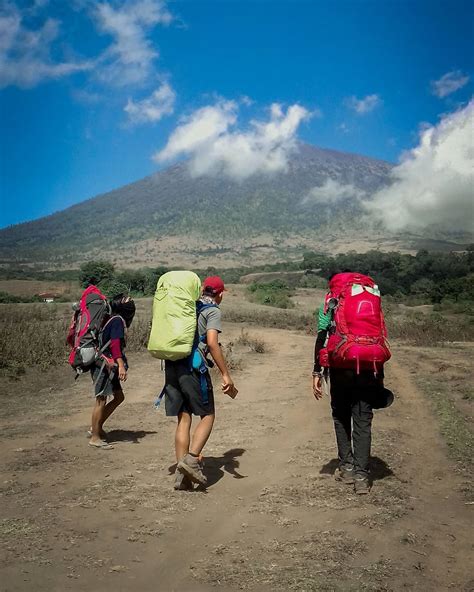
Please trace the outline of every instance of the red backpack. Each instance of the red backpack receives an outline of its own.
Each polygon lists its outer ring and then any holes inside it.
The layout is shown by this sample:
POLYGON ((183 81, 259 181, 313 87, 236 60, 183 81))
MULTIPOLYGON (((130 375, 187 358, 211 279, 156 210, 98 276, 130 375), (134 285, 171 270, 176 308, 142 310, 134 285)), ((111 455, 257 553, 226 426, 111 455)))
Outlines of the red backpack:
POLYGON ((333 319, 329 337, 326 347, 320 353, 320 365, 338 368, 349 368, 357 371, 371 369, 377 374, 385 362, 389 360, 391 355, 387 339, 387 332, 381 305, 381 299, 380 292, 372 278, 358 273, 338 273, 332 278, 329 284, 330 292, 326 295, 325 306, 325 313, 333 309, 333 319))
POLYGON ((72 348, 69 357, 69 363, 79 374, 93 367, 98 361, 102 361, 102 367, 106 364, 113 364, 113 360, 109 360, 103 353, 110 343, 104 345, 100 344, 100 336, 106 315, 110 314, 110 306, 106 298, 96 286, 90 285, 83 293, 74 313, 66 340, 72 348))

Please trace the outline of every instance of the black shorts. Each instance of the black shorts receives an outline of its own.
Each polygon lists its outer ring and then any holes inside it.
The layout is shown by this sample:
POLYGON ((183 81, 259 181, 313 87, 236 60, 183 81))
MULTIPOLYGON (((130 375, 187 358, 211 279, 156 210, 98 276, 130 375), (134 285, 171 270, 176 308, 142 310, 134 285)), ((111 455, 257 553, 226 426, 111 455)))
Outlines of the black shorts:
POLYGON ((115 368, 109 373, 105 367, 100 372, 100 367, 94 367, 91 371, 91 375, 94 385, 94 397, 102 397, 106 398, 113 395, 116 392, 122 390, 117 370, 115 368))
POLYGON ((167 416, 176 416, 182 412, 202 416, 214 414, 215 411, 213 389, 211 379, 208 371, 204 376, 207 386, 207 402, 205 402, 205 395, 202 393, 200 375, 197 371, 189 369, 189 364, 188 360, 179 360, 174 362, 170 361, 165 361, 165 384, 164 388, 165 398, 165 408, 167 416))

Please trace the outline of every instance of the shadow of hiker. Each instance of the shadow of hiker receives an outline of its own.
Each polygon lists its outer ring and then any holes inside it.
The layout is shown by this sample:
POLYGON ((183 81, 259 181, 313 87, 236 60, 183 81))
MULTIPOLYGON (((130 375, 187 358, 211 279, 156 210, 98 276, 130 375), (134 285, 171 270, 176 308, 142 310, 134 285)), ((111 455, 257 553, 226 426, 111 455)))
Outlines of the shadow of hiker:
MULTIPOLYGON (((203 472, 207 478, 207 486, 198 486, 196 490, 199 491, 204 491, 206 488, 215 484, 223 477, 226 472, 238 479, 246 478, 246 476, 241 474, 236 470, 240 467, 240 463, 237 457, 242 456, 246 450, 242 448, 237 448, 226 451, 223 455, 218 457, 210 456, 204 456, 203 472)), ((168 468, 170 474, 175 474, 177 464, 175 463, 168 468)))
MULTIPOLYGON (((370 476, 372 481, 381 480, 387 477, 394 475, 394 473, 384 460, 377 457, 371 457, 370 464, 370 476)), ((320 474, 328 474, 333 475, 338 467, 339 465, 339 460, 336 458, 332 459, 321 467, 320 474)))
POLYGON ((111 443, 114 442, 124 442, 139 443, 140 440, 148 435, 157 433, 157 431, 135 430, 131 430, 115 429, 107 432, 107 441, 111 443))

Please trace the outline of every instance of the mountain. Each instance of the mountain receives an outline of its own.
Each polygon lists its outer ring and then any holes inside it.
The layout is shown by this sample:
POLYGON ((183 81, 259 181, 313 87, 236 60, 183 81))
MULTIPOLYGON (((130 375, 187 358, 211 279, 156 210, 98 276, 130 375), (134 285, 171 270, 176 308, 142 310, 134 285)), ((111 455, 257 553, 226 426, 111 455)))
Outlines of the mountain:
POLYGON ((200 264, 227 265, 262 262, 299 256, 306 249, 365 250, 376 245, 394 248, 402 244, 392 237, 388 238, 375 228, 367 228, 359 197, 370 194, 388 183, 392 164, 362 156, 318 148, 308 145, 300 145, 298 151, 291 157, 286 171, 271 175, 255 175, 240 183, 219 175, 194 178, 190 176, 186 161, 138 181, 70 207, 65 210, 37 220, 0 230, 0 263, 37 263, 48 266, 70 267, 90 258, 104 258, 125 266, 200 264), (326 203, 314 198, 314 189, 325 185, 329 178, 334 182, 333 188, 342 188, 342 197, 326 203))

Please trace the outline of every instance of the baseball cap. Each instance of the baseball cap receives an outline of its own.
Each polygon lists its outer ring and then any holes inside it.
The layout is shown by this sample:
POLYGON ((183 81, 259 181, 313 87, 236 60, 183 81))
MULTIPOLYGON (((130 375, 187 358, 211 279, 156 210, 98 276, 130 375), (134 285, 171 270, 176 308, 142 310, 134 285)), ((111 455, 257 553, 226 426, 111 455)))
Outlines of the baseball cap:
POLYGON ((202 285, 204 291, 210 293, 214 295, 219 294, 225 290, 224 281, 218 276, 210 276, 205 279, 202 285))

